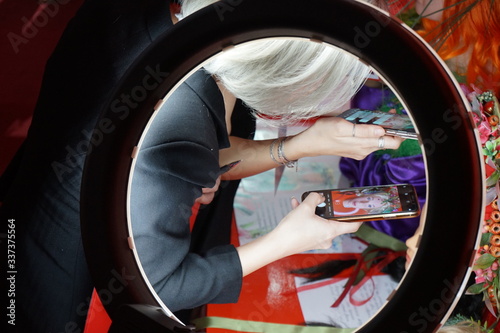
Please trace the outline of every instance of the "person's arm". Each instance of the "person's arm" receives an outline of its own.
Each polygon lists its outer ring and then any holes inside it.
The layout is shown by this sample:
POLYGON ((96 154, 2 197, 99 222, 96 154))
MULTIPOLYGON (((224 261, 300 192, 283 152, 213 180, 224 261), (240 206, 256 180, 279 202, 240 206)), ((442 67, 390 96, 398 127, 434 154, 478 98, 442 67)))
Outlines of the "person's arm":
POLYGON ((340 222, 323 219, 315 214, 315 207, 323 201, 324 197, 317 193, 311 193, 300 205, 296 199, 292 199, 292 205, 294 209, 281 221, 277 227, 267 234, 251 242, 237 248, 237 251, 240 259, 243 275, 243 277, 270 263, 288 256, 310 250, 317 249, 325 249, 330 247, 334 238, 342 234, 355 232, 360 226, 361 222, 340 222))
MULTIPOLYGON (((283 144, 284 155, 290 160, 298 160, 302 158, 325 155, 334 155, 352 158, 360 160, 379 148, 379 137, 384 136, 384 149, 397 149, 403 140, 400 138, 384 135, 385 131, 382 127, 374 125, 356 125, 354 130, 353 124, 343 119, 332 117, 319 118, 311 127, 296 135, 288 137, 283 144)), ((231 147, 220 151, 220 164, 224 165, 236 161, 241 161, 235 168, 223 175, 223 179, 239 179, 260 173, 279 166, 271 157, 271 146, 274 140, 248 140, 231 136, 231 147)), ((278 159, 277 142, 273 148, 274 157, 278 159)))
POLYGON ((212 248, 202 254, 191 252, 190 218, 194 201, 206 202, 210 201, 210 188, 217 187, 220 170, 218 156, 219 148, 227 146, 222 98, 218 94, 217 85, 201 70, 192 75, 165 100, 143 139, 140 150, 136 157, 130 193, 130 219, 135 247, 142 267, 149 281, 158 295, 171 311, 190 308, 209 303, 224 303, 237 301, 241 286, 241 268, 239 258, 235 247, 231 245, 224 245, 212 248))

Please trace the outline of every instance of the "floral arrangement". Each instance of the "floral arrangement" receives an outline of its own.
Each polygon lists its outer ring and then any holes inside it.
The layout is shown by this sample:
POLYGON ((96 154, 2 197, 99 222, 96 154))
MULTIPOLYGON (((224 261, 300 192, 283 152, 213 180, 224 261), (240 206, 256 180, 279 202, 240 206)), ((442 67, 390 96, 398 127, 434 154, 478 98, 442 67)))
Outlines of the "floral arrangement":
POLYGON ((498 100, 491 91, 482 92, 474 86, 469 87, 462 86, 472 107, 473 117, 479 132, 485 162, 486 186, 486 206, 480 245, 475 257, 473 267, 475 274, 475 284, 469 287, 467 291, 470 294, 483 294, 486 306, 493 316, 498 318, 500 306, 500 276, 499 272, 500 246, 500 211, 499 207, 500 189, 500 126, 499 121, 500 109, 498 100))

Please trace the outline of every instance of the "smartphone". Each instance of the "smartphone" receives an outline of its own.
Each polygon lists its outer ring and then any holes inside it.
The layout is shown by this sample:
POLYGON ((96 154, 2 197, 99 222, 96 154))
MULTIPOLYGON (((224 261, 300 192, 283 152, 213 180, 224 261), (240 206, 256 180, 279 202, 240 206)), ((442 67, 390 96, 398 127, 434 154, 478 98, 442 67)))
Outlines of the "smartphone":
POLYGON ((381 126, 386 130, 386 134, 411 139, 418 139, 418 135, 415 131, 413 124, 409 116, 400 114, 394 114, 386 112, 360 109, 354 108, 356 109, 349 109, 338 116, 356 124, 373 124, 381 126))
POLYGON ((417 195, 414 187, 410 184, 394 184, 392 185, 383 185, 342 189, 330 189, 326 190, 310 191, 303 193, 302 200, 306 198, 309 193, 313 192, 322 193, 325 197, 325 201, 316 207, 316 214, 327 219, 333 219, 344 222, 351 221, 355 222, 360 221, 371 221, 417 217, 420 213, 420 208, 417 195))

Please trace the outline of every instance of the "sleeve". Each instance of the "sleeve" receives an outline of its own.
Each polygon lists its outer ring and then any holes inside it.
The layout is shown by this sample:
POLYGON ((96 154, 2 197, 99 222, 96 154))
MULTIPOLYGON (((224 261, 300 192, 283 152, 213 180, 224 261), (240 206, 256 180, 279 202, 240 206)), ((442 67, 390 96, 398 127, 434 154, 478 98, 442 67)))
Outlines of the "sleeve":
POLYGON ((201 255, 189 252, 190 244, 190 236, 189 219, 194 201, 201 193, 201 187, 212 187, 219 172, 218 152, 219 146, 217 128, 211 108, 188 86, 182 85, 164 104, 148 130, 135 164, 132 185, 130 209, 132 230, 135 244, 142 267, 158 295, 171 311, 189 308, 209 303, 228 303, 237 301, 241 288, 242 274, 240 261, 236 250, 231 244, 214 248, 201 255))

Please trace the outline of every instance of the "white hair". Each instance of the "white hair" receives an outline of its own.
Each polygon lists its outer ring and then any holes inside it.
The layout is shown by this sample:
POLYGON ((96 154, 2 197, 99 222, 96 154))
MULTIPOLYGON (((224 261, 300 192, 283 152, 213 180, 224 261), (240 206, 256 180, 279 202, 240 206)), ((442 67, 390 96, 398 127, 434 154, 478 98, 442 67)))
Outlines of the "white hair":
MULTIPOLYGON (((269 38, 244 43, 221 53, 211 59, 204 67, 232 93, 258 114, 266 115, 280 123, 289 124, 313 117, 325 115, 337 111, 349 101, 365 81, 371 69, 346 51, 330 45, 297 38, 269 38)), ((194 11, 217 1, 211 0, 183 0, 182 15, 186 16, 194 11)))
POLYGON ((444 326, 440 328, 437 332, 440 333, 479 333, 483 332, 483 331, 480 324, 471 320, 467 320, 467 321, 460 322, 456 324, 448 326, 444 326))
POLYGON ((181 0, 181 18, 183 18, 202 8, 218 1, 219 0, 181 0))

